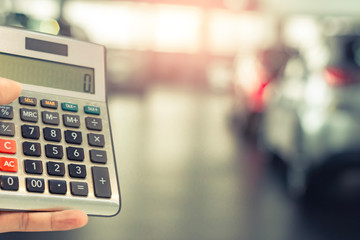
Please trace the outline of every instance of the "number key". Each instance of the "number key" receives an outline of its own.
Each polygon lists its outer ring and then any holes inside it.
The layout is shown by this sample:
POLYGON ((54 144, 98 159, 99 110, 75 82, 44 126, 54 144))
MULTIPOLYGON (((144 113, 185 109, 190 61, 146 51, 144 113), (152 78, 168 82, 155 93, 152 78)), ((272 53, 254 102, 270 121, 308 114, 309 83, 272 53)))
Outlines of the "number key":
POLYGON ((49 175, 58 176, 64 176, 65 174, 65 167, 64 163, 54 162, 47 162, 47 171, 49 175))
POLYGON ((22 135, 24 138, 33 139, 39 139, 40 135, 40 131, 38 126, 26 125, 22 125, 21 128, 22 135))
POLYGON ((4 175, 0 177, 1 185, 1 189, 5 190, 16 191, 19 189, 19 184, 18 177, 14 176, 4 176, 4 175))
POLYGON ((82 142, 82 133, 78 131, 76 131, 66 130, 65 132, 64 130, 65 140, 66 142, 72 144, 81 144, 82 142))
POLYGON ((61 133, 60 129, 45 127, 43 130, 44 138, 45 140, 50 141, 60 142, 61 140, 61 133))
POLYGON ((45 153, 48 158, 62 159, 63 157, 63 147, 60 145, 54 145, 48 144, 46 145, 45 146, 45 153))
POLYGON ((43 168, 42 163, 41 161, 31 160, 24 160, 24 164, 25 172, 29 174, 42 174, 43 172, 43 168))
POLYGON ((68 147, 66 149, 67 154, 67 158, 70 160, 80 161, 84 160, 84 150, 82 148, 68 147))
POLYGON ((69 173, 70 177, 77 178, 85 178, 86 176, 86 170, 85 165, 70 164, 68 165, 69 173))
POLYGON ((39 157, 41 156, 41 148, 39 143, 27 142, 23 142, 23 151, 24 155, 30 156, 34 156, 39 157))
POLYGON ((26 185, 27 191, 32 192, 44 193, 45 187, 44 179, 34 178, 26 178, 26 185))

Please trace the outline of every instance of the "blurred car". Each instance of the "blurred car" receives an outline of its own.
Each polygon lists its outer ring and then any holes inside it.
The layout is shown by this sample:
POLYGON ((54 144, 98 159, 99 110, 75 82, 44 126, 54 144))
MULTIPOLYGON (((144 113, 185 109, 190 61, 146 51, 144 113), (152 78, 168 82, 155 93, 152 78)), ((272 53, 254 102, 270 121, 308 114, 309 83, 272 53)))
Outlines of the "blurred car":
POLYGON ((360 160, 359 156, 360 148, 360 36, 355 35, 326 36, 323 42, 304 50, 289 60, 284 71, 284 78, 273 85, 274 92, 266 110, 264 116, 262 137, 264 145, 269 152, 278 156, 286 163, 287 171, 287 187, 295 197, 302 197, 323 191, 329 193, 341 192, 345 194, 349 193, 354 189, 360 190, 360 160))
POLYGON ((259 50, 255 54, 243 55, 238 57, 235 63, 235 77, 233 85, 233 119, 236 127, 247 137, 256 139, 258 135, 263 112, 266 107, 268 98, 265 93, 269 95, 269 91, 266 91, 269 86, 279 78, 282 76, 285 65, 288 60, 296 51, 293 49, 283 44, 276 44, 268 48, 259 50))

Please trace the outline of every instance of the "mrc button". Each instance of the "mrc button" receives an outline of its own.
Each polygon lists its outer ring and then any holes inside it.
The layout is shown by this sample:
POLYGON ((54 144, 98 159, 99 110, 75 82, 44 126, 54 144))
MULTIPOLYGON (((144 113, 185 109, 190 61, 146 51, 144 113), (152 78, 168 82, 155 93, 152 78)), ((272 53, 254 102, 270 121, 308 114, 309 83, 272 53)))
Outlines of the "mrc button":
POLYGON ((19 98, 19 103, 23 105, 36 106, 37 102, 37 99, 32 97, 26 97, 22 96, 20 97, 19 98))
POLYGON ((31 109, 21 108, 20 111, 20 117, 22 121, 31 122, 38 122, 38 111, 35 109, 31 109))
POLYGON ((43 98, 40 102, 42 107, 46 108, 57 109, 58 107, 58 102, 56 101, 44 99, 43 98))

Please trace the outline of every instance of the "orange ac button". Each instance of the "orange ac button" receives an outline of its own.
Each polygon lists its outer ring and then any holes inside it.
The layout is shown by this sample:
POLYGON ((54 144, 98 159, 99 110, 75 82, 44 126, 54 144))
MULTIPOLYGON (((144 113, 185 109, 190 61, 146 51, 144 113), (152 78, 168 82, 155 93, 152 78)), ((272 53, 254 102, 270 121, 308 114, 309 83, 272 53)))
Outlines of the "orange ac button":
POLYGON ((12 172, 17 172, 18 170, 18 162, 16 158, 0 157, 0 169, 1 171, 12 172))
POLYGON ((0 153, 2 153, 15 154, 17 149, 16 146, 16 142, 15 140, 1 139, 0 140, 0 153))

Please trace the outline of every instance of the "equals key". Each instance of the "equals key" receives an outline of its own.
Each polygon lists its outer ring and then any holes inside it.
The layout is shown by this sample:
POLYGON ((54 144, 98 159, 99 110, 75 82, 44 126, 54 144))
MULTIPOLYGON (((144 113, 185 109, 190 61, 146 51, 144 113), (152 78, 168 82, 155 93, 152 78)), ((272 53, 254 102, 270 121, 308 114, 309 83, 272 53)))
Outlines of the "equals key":
POLYGON ((95 163, 99 163, 106 164, 107 160, 107 156, 106 151, 98 150, 90 150, 90 158, 91 162, 95 163))

